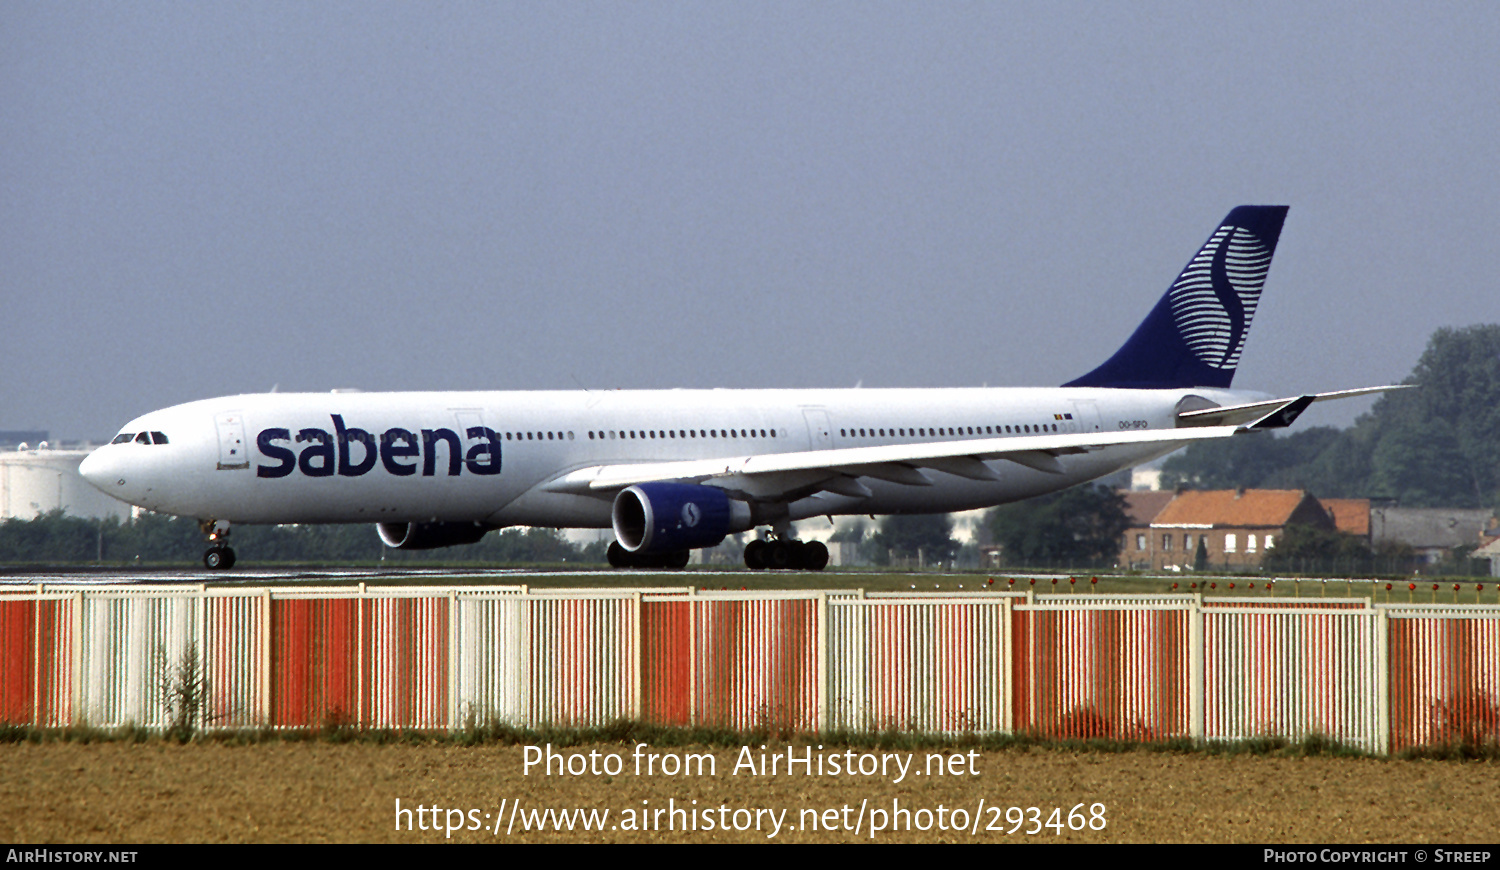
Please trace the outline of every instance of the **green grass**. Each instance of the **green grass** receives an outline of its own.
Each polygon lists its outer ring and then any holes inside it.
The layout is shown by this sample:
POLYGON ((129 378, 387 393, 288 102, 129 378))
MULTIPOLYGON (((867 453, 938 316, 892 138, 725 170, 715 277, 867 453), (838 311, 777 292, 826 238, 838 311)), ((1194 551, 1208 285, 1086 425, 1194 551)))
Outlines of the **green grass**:
MULTIPOLYGON (((527 586, 536 589, 569 588, 680 588, 691 586, 699 590, 768 591, 844 590, 927 593, 1025 591, 1081 597, 1122 594, 1201 593, 1209 597, 1259 598, 1270 597, 1308 600, 1363 597, 1378 603, 1500 604, 1500 581, 1484 582, 1482 592, 1473 580, 1460 581, 1460 591, 1454 592, 1452 578, 1357 579, 1275 578, 1252 575, 1200 575, 1152 576, 1100 573, 1052 574, 963 571, 895 571, 879 568, 832 568, 823 572, 754 572, 743 569, 703 566, 672 573, 608 571, 601 566, 566 564, 479 569, 471 564, 423 566, 423 570, 449 570, 438 575, 411 573, 409 568, 340 565, 336 569, 353 573, 339 577, 263 577, 250 572, 228 571, 207 585, 283 587, 352 587, 363 581, 367 587, 527 586)), ((180 583, 181 565, 154 569, 142 568, 126 572, 144 582, 180 583)), ((265 566, 257 567, 315 575, 336 566, 265 566)), ((48 572, 76 574, 82 579, 101 570, 79 568, 48 572)), ((7 571, 10 577, 25 577, 25 571, 7 571)))
MULTIPOLYGON (((1141 752, 1218 756, 1379 758, 1324 735, 1310 735, 1298 741, 1279 737, 1258 737, 1245 740, 1196 742, 1184 737, 1148 742, 1113 738, 1059 739, 1027 734, 972 733, 936 734, 894 729, 869 732, 838 731, 823 734, 775 729, 737 730, 705 726, 671 727, 622 720, 595 727, 522 728, 501 723, 473 723, 455 732, 408 729, 361 729, 335 723, 316 729, 231 729, 200 732, 191 742, 236 746, 313 742, 332 744, 458 746, 516 745, 551 745, 562 748, 587 745, 674 747, 691 746, 734 750, 742 746, 812 745, 868 751, 917 751, 1055 752, 1105 754, 1141 752)), ((173 736, 133 726, 111 729, 86 726, 54 729, 0 725, 0 743, 182 742, 173 736)), ((1392 756, 1392 760, 1477 761, 1500 762, 1500 745, 1492 741, 1480 744, 1457 744, 1409 748, 1392 756)))

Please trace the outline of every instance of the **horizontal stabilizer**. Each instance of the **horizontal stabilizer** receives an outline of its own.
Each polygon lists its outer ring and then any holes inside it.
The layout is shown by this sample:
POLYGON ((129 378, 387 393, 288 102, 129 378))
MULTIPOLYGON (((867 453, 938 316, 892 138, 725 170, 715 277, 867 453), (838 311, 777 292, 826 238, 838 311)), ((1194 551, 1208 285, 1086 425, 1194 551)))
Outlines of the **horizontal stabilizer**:
POLYGON ((1177 415, 1179 427, 1219 426, 1240 426, 1257 430, 1289 426, 1307 407, 1314 403, 1410 388, 1414 385, 1389 385, 1329 392, 1295 397, 1288 397, 1230 406, 1218 406, 1181 412, 1177 415), (1290 417, 1285 416, 1290 409, 1290 417))

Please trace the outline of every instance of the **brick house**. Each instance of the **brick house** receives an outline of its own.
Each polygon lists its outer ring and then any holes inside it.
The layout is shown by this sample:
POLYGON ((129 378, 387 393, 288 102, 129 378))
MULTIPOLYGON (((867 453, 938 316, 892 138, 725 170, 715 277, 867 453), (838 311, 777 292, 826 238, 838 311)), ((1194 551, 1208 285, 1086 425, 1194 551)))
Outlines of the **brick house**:
MULTIPOLYGON (((1179 492, 1147 523, 1134 524, 1124 535, 1120 565, 1142 570, 1180 570, 1193 568, 1200 540, 1206 548, 1209 569, 1230 570, 1257 568, 1265 552, 1272 548, 1290 523, 1331 530, 1336 528, 1335 520, 1316 498, 1301 490, 1220 490, 1179 492)), ((1368 511, 1365 522, 1368 530, 1368 511)))
POLYGON ((1371 532, 1371 505, 1369 499, 1323 498, 1318 501, 1328 513, 1338 531, 1358 537, 1367 546, 1372 543, 1371 532))

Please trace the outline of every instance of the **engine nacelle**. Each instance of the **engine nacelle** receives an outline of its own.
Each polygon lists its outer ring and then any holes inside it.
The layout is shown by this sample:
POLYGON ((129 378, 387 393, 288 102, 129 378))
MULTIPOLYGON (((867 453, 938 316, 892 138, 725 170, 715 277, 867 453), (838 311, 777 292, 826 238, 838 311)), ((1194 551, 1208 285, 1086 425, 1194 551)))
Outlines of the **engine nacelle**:
POLYGON ((612 523, 617 540, 624 549, 633 553, 656 553, 716 546, 727 534, 745 531, 754 526, 749 504, 732 499, 723 491, 714 487, 692 484, 648 483, 628 487, 617 495, 612 508, 612 523))
POLYGON ((377 530, 380 538, 387 547, 404 550, 424 550, 464 544, 473 544, 481 540, 494 527, 476 522, 437 522, 433 523, 378 523, 377 530))

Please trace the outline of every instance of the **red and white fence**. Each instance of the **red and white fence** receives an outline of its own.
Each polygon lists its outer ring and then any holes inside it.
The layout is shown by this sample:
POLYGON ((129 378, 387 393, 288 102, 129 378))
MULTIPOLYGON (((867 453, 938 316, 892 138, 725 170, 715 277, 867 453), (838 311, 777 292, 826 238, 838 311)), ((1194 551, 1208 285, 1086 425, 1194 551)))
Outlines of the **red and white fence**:
POLYGON ((1384 611, 1389 623, 1387 684, 1392 721, 1389 751, 1420 745, 1500 740, 1500 615, 1494 607, 1479 608, 1448 605, 1391 606, 1384 611))
POLYGON ((195 663, 203 682, 204 720, 210 727, 358 727, 448 729, 497 721, 522 726, 590 726, 620 719, 744 729, 1033 733, 1051 737, 1226 740, 1323 735, 1379 753, 1435 743, 1500 741, 1500 606, 1373 605, 1362 599, 1304 601, 1157 596, 695 592, 691 590, 527 590, 522 587, 275 590, 162 587, 40 588, 34 593, 0 595, 0 721, 12 724, 166 727, 171 693, 185 661, 195 663))

